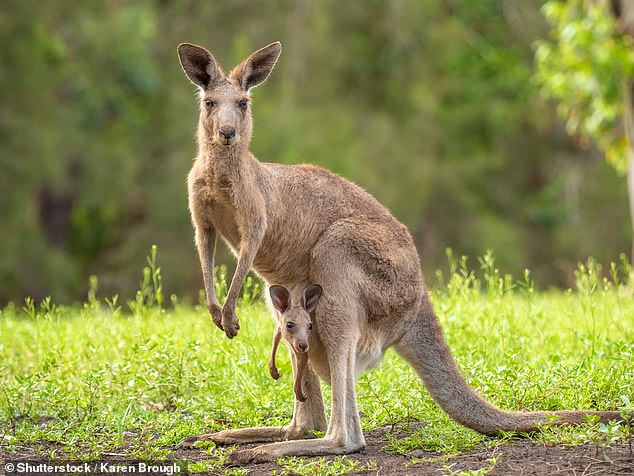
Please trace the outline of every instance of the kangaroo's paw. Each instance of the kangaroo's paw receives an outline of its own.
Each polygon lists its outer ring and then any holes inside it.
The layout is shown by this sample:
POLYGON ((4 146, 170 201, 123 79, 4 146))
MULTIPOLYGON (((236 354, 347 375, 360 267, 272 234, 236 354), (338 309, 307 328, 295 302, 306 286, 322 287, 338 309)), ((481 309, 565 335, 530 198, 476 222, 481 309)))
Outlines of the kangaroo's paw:
POLYGON ((216 326, 222 330, 224 330, 221 323, 222 319, 222 309, 217 303, 213 303, 208 305, 208 310, 211 316, 212 320, 212 321, 216 326))
POLYGON ((206 441, 214 441, 209 437, 212 435, 202 435, 196 436, 187 437, 180 442, 176 445, 176 449, 181 449, 188 450, 196 448, 196 443, 206 441))
POLYGON ((234 308, 228 307, 225 305, 222 310, 222 318, 221 322, 222 328, 226 333, 227 337, 232 338, 236 336, 240 328, 237 315, 234 308))

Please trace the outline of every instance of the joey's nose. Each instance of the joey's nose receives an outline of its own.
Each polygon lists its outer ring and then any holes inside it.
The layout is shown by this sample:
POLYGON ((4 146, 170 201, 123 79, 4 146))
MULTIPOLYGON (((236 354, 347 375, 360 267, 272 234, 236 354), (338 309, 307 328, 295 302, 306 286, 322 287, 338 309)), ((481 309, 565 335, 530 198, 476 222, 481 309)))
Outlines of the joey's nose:
POLYGON ((300 342, 297 344, 299 352, 306 352, 308 349, 308 343, 304 342, 300 342))
POLYGON ((230 143, 236 136, 237 135, 237 131, 235 127, 228 127, 224 126, 219 129, 219 135, 223 142, 226 144, 230 143))

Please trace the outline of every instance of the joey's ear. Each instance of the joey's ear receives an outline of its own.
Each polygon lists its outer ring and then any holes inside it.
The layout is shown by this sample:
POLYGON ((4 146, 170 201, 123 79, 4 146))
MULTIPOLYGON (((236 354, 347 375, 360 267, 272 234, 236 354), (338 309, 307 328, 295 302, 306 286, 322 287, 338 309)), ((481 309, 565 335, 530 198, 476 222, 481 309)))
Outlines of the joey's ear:
POLYGON ((316 307, 321 296, 323 291, 321 285, 314 284, 309 286, 305 289, 303 298, 304 300, 303 304, 305 309, 309 314, 315 311, 316 307))
POLYGON ((274 67, 282 49, 280 42, 276 42, 258 50, 237 66, 235 67, 230 76, 237 81, 244 90, 248 91, 252 88, 258 85, 267 79, 274 67))
POLYGON ((218 73, 218 69, 216 61, 211 53, 204 48, 188 43, 183 43, 178 46, 178 54, 181 65, 188 78, 196 85, 200 87, 204 90, 217 78, 218 73))
POLYGON ((279 312, 284 313, 288 308, 290 304, 290 293, 284 286, 274 285, 269 288, 269 291, 273 305, 279 312))

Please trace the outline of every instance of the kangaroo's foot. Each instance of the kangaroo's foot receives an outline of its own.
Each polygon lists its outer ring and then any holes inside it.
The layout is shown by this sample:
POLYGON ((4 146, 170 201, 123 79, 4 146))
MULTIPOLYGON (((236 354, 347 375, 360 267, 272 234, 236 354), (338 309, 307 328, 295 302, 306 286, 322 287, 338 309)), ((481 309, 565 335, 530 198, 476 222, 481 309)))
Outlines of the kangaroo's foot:
POLYGON ((187 437, 176 446, 180 449, 194 449, 199 442, 211 441, 219 445, 231 445, 243 443, 273 442, 280 441, 302 439, 314 438, 313 432, 306 430, 302 430, 295 426, 291 425, 280 427, 258 427, 230 430, 223 430, 218 432, 196 436, 187 437))
POLYGON ((235 466, 253 463, 260 463, 274 461, 281 457, 292 456, 315 456, 348 454, 358 452, 365 448, 365 442, 362 438, 360 441, 353 441, 346 444, 342 444, 331 437, 326 436, 320 439, 287 441, 263 445, 248 449, 234 451, 228 457, 225 464, 227 466, 235 466))

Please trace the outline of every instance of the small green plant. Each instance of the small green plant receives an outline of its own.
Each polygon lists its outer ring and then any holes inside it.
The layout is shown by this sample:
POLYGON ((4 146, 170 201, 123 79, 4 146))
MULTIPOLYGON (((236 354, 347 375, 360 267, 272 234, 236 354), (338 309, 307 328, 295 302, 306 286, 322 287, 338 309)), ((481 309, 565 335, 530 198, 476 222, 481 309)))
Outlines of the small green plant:
POLYGON ((599 426, 598 432, 599 437, 595 441, 597 448, 597 455, 602 457, 603 461, 612 462, 607 453, 607 451, 611 446, 611 445, 617 442, 621 439, 620 430, 620 423, 616 422, 611 422, 607 423, 601 423, 599 426))
POLYGON ((491 298, 504 295, 509 292, 515 287, 512 276, 506 273, 502 278, 500 271, 495 264, 495 259, 492 250, 487 250, 486 254, 478 259, 486 288, 488 297, 491 298))
POLYGON ((89 278, 89 287, 87 295, 87 300, 84 304, 84 309, 88 311, 95 311, 99 309, 100 305, 99 301, 97 297, 98 285, 98 277, 92 274, 89 278))
POLYGON ((581 263, 578 266, 577 270, 575 271, 576 285, 578 292, 582 295, 591 295, 603 288, 601 279, 602 273, 602 268, 601 264, 596 262, 591 256, 585 264, 581 263))
POLYGON ((261 299, 264 287, 263 281, 258 277, 254 275, 248 275, 245 281, 242 294, 241 301, 242 305, 245 306, 251 305, 261 299))
POLYGON ((109 311, 112 316, 116 316, 120 315, 121 311, 121 306, 118 305, 118 295, 115 294, 112 298, 106 298, 104 299, 109 311))
POLYGON ((137 291, 133 301, 128 301, 128 306, 133 314, 142 314, 144 311, 157 310, 161 311, 164 299, 163 294, 161 269, 157 264, 157 253, 158 249, 157 245, 152 245, 150 255, 146 257, 148 266, 143 269, 143 278, 137 291))
POLYGON ((624 405, 620 409, 620 414, 623 419, 622 426, 625 438, 628 444, 629 450, 629 457, 633 456, 634 423, 634 407, 628 397, 623 395, 621 398, 624 405))
POLYGON ((599 416, 595 415, 586 415, 586 420, 590 426, 588 428, 586 432, 589 441, 591 441, 596 447, 596 453, 598 457, 607 462, 612 462, 607 452, 610 447, 621 439, 621 423, 616 421, 605 423, 599 423, 599 416))
POLYGON ((420 463, 434 463, 445 462, 449 460, 450 455, 443 455, 437 456, 427 458, 413 457, 408 460, 405 464, 405 467, 409 468, 410 467, 420 463))
POLYGON ((244 468, 230 468, 224 469, 224 465, 230 453, 235 450, 235 446, 228 448, 218 448, 208 453, 212 458, 207 460, 189 463, 188 468, 188 472, 192 474, 205 473, 233 475, 249 474, 242 472, 244 468))
POLYGON ((247 468, 239 467, 232 467, 234 468, 229 468, 225 469, 224 474, 226 476, 245 476, 249 474, 249 470, 247 468))
POLYGON ((459 297, 465 298, 472 297, 480 292, 481 286, 480 280, 476 278, 475 272, 468 267, 468 256, 462 255, 459 259, 455 257, 451 248, 446 248, 445 251, 447 256, 449 267, 449 279, 446 285, 442 272, 438 271, 437 274, 438 279, 441 284, 441 289, 450 296, 458 298, 459 297))
POLYGON ((192 462, 188 464, 188 473, 193 474, 205 473, 209 473, 218 467, 217 462, 213 460, 206 460, 202 461, 192 462))

